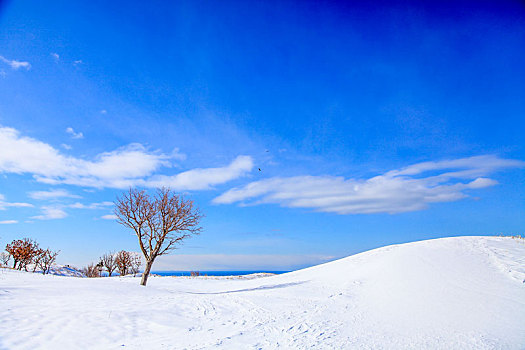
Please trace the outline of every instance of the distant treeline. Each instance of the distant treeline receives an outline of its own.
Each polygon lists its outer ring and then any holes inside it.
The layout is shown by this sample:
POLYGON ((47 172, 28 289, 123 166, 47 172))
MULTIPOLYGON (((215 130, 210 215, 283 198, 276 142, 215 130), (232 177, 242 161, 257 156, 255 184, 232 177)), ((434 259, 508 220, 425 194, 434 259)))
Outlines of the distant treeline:
MULTIPOLYGON (((48 248, 43 250, 35 240, 27 238, 17 239, 6 245, 5 251, 0 253, 0 265, 18 270, 32 272, 41 272, 45 275, 50 273, 50 269, 55 262, 60 251, 54 251, 48 248)), ((105 271, 109 277, 116 271, 122 276, 129 274, 137 275, 142 264, 142 260, 139 253, 126 251, 123 250, 116 253, 112 252, 104 254, 100 259, 98 263, 92 263, 81 269, 81 272, 87 277, 99 277, 103 276, 105 271)))

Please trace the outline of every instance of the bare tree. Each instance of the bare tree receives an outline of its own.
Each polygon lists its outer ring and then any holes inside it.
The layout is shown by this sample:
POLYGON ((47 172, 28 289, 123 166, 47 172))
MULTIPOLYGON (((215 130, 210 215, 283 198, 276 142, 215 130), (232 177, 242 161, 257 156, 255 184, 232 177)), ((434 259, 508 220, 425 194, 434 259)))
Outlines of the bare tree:
POLYGON ((108 272, 109 277, 111 277, 113 272, 116 268, 117 270, 117 265, 115 259, 115 253, 111 252, 105 254, 100 258, 103 265, 106 269, 108 272))
POLYGON ((46 253, 46 251, 40 248, 36 248, 34 254, 33 258, 32 258, 31 262, 33 265, 33 273, 36 272, 36 271, 39 266, 40 260, 44 258, 44 256, 46 253))
POLYGON ((123 276, 127 275, 127 274, 131 267, 132 264, 131 253, 123 250, 119 252, 118 252, 115 257, 115 263, 118 269, 120 275, 123 276))
POLYGON ((135 276, 139 271, 140 267, 142 264, 142 260, 140 255, 141 254, 136 252, 132 252, 130 253, 131 263, 131 267, 130 265, 131 273, 135 274, 133 275, 135 276))
POLYGON ((115 201, 115 214, 119 223, 133 230, 138 238, 139 244, 146 261, 145 269, 142 275, 141 285, 145 286, 154 261, 159 256, 167 254, 185 239, 200 233, 202 228, 198 225, 202 216, 191 200, 187 200, 167 188, 158 189, 152 197, 143 190, 130 189, 115 201))
POLYGON ((10 260, 11 256, 10 254, 6 252, 2 252, 1 254, 0 252, 0 261, 3 265, 7 267, 10 260))
POLYGON ((44 275, 49 273, 51 267, 56 260, 56 258, 58 255, 60 251, 52 251, 48 248, 41 254, 40 258, 37 263, 37 264, 42 271, 44 275))
POLYGON ((15 240, 6 246, 6 250, 13 258, 13 268, 20 270, 23 268, 27 271, 27 267, 40 252, 39 246, 37 242, 28 238, 23 239, 15 240))

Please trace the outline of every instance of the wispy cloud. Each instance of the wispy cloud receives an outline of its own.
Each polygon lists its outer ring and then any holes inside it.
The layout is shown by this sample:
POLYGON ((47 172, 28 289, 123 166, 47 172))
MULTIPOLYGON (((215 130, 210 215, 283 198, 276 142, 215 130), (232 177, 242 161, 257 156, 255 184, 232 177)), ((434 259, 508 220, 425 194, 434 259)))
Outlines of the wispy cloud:
POLYGON ((103 202, 85 204, 78 202, 75 203, 67 206, 70 208, 77 209, 105 209, 110 206, 113 206, 114 202, 105 201, 103 202))
POLYGON ((113 214, 107 214, 109 215, 104 215, 100 217, 101 219, 108 220, 116 220, 117 218, 117 216, 113 214))
POLYGON ((68 127, 66 130, 66 133, 70 134, 73 139, 82 139, 84 136, 82 132, 75 132, 73 128, 72 127, 68 127))
POLYGON ((55 190, 43 191, 39 191, 29 192, 28 195, 30 198, 38 200, 45 200, 63 198, 81 198, 80 196, 72 194, 65 190, 61 189, 57 189, 55 190))
POLYGON ((0 61, 10 66, 12 69, 17 70, 21 68, 28 70, 31 68, 31 64, 29 62, 13 60, 10 60, 0 55, 0 61))
MULTIPOLYGON (((43 220, 60 219, 67 217, 68 215, 65 209, 83 209, 94 210, 103 209, 108 210, 106 209, 114 204, 108 201, 94 203, 85 204, 78 202, 71 204, 55 204, 48 206, 43 206, 40 208, 41 212, 41 215, 31 217, 31 219, 43 220)), ((42 197, 37 197, 37 199, 48 199, 45 195, 42 197)), ((54 196, 49 198, 55 198, 54 196)))
POLYGON ((42 220, 46 220, 59 219, 67 217, 67 213, 62 209, 60 207, 44 206, 40 208, 42 213, 43 214, 31 217, 33 219, 42 220))
POLYGON ((211 186, 227 182, 240 177, 251 171, 253 167, 253 161, 251 157, 247 156, 239 156, 227 166, 223 167, 200 169, 195 169, 183 172, 173 176, 157 175, 150 178, 144 184, 149 187, 160 187, 165 186, 177 190, 198 190, 209 189, 211 186))
POLYGON ((73 63, 74 66, 77 66, 83 63, 83 61, 81 60, 75 60, 73 63))
POLYGON ((0 221, 0 224, 15 224, 19 222, 16 220, 2 220, 4 221, 0 221))
POLYGON ((53 185, 65 184, 99 188, 126 188, 132 186, 154 187, 159 186, 169 186, 177 190, 195 190, 208 189, 212 186, 224 183, 243 176, 253 168, 253 162, 250 156, 239 156, 228 165, 223 167, 195 169, 182 172, 175 175, 160 175, 155 173, 163 167, 171 167, 170 160, 175 159, 181 160, 185 157, 176 150, 168 155, 162 153, 158 151, 150 151, 140 144, 132 144, 110 152, 105 152, 97 155, 92 161, 65 155, 48 144, 32 138, 21 136, 17 130, 5 127, 0 127, 0 160, 0 173, 32 174, 37 181, 53 185))
POLYGON ((55 53, 52 53, 50 54, 55 61, 56 62, 57 62, 61 59, 60 58, 59 54, 55 53))
POLYGON ((487 177, 492 172, 506 168, 521 167, 525 166, 525 162, 517 160, 505 159, 490 155, 473 157, 443 161, 418 163, 402 169, 390 171, 384 174, 367 179, 358 179, 329 176, 312 176, 276 177, 250 183, 242 187, 229 190, 212 201, 217 204, 239 203, 243 205, 253 205, 267 203, 272 203, 294 208, 308 208, 324 212, 332 212, 340 214, 400 213, 426 209, 430 203, 457 201, 468 196, 466 190, 479 189, 495 185, 496 181, 487 177))
POLYGON ((0 195, 0 210, 4 210, 9 207, 33 207, 33 205, 29 203, 11 202, 6 202, 5 200, 5 196, 1 194, 0 195))

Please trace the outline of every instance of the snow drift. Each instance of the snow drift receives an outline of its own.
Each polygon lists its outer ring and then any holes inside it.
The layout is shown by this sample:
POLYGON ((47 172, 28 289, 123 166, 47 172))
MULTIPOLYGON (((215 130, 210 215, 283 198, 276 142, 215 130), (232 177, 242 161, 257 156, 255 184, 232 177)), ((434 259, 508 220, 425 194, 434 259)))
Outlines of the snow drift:
POLYGON ((168 277, 153 277, 146 288, 139 286, 137 278, 118 278, 80 279, 56 276, 45 276, 0 269, 0 349, 61 349, 71 348, 102 349, 201 349, 214 348, 237 349, 311 348, 322 349, 525 349, 525 240, 496 237, 456 237, 390 246, 373 250, 321 265, 286 274, 249 280, 205 279, 183 279, 168 277))

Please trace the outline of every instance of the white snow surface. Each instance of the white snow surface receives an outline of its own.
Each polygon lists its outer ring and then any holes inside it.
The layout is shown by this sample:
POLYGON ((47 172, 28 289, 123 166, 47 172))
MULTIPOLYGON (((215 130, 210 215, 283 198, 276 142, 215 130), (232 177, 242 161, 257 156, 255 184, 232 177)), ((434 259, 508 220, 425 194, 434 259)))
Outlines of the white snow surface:
POLYGON ((89 279, 36 274, 0 269, 0 349, 11 349, 309 349, 525 349, 525 240, 500 237, 454 237, 383 247, 325 264, 286 274, 252 279, 224 279, 151 277, 146 288, 139 286, 139 279, 118 277, 89 279))

